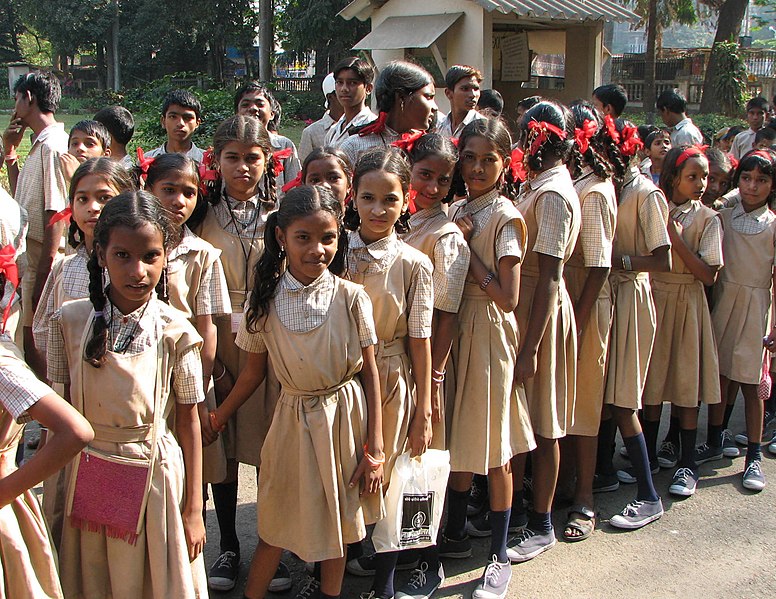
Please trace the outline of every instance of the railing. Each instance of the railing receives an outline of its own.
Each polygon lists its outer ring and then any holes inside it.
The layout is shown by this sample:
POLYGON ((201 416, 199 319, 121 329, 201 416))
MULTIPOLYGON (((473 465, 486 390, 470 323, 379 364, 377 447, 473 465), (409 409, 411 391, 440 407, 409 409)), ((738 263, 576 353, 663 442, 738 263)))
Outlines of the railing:
MULTIPOLYGON (((308 92, 315 89, 316 83, 320 81, 315 78, 276 78, 274 81, 276 89, 292 92, 308 92)), ((316 84, 320 87, 319 83, 316 84)))

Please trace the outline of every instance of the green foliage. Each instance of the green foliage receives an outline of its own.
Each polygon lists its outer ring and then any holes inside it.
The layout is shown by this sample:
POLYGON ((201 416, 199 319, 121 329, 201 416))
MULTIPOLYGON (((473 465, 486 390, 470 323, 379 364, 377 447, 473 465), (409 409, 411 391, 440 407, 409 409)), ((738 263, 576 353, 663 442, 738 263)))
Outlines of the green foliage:
POLYGON ((747 79, 746 69, 743 58, 736 43, 732 41, 718 43, 714 47, 713 52, 718 62, 718 66, 714 83, 723 113, 732 116, 740 113, 746 101, 747 79))
POLYGON ((18 9, 18 0, 4 0, 0 5, 0 62, 20 61, 23 57, 19 42, 19 37, 24 32, 24 27, 21 21, 18 9))
POLYGON ((58 0, 54 2, 41 2, 37 0, 17 0, 21 17, 28 28, 50 41, 55 50, 60 53, 71 55, 85 49, 90 49, 95 41, 101 38, 110 27, 116 10, 115 0, 58 0))
MULTIPOLYGON (((715 133, 725 127, 737 125, 748 127, 745 121, 722 114, 715 113, 691 114, 692 121, 702 132, 707 143, 712 140, 715 133)), ((621 116, 637 125, 642 125, 647 124, 647 115, 643 112, 626 112, 621 116)), ((658 119, 656 126, 664 126, 662 122, 658 119)))

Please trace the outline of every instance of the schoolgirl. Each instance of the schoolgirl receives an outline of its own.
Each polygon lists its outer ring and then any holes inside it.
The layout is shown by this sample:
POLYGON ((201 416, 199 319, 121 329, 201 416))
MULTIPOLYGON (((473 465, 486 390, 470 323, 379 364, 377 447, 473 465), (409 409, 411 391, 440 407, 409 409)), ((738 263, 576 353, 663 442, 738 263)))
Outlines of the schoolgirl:
POLYGON ((96 432, 93 442, 66 470, 68 524, 64 525, 60 563, 63 588, 67 597, 205 597, 204 570, 201 555, 205 539, 202 506, 200 429, 196 404, 203 400, 199 335, 178 311, 156 298, 155 291, 165 266, 168 249, 174 244, 178 231, 157 199, 146 192, 125 192, 106 204, 94 231, 95 247, 89 260, 90 298, 66 303, 52 315, 47 350, 49 379, 69 386, 71 403, 86 417, 96 432), (179 443, 167 428, 166 419, 175 408, 179 443), (103 270, 108 270, 110 284, 105 288, 103 270))
POLYGON ((303 164, 299 179, 300 183, 306 185, 320 185, 328 188, 340 202, 343 207, 350 196, 353 171, 347 157, 341 150, 330 147, 322 147, 314 150, 308 155, 303 164))
POLYGON ((717 148, 707 148, 704 152, 709 164, 709 174, 706 189, 701 199, 704 205, 719 211, 722 206, 721 198, 729 191, 732 177, 734 169, 733 169, 729 155, 717 148))
POLYGON ((263 450, 259 484, 259 534, 261 539, 245 591, 246 596, 263 598, 278 565, 283 547, 308 561, 322 561, 319 582, 311 578, 299 596, 328 598, 339 597, 345 563, 345 545, 365 538, 365 525, 379 517, 383 454, 379 378, 374 353, 377 342, 369 298, 362 287, 334 276, 344 271, 347 237, 342 225, 343 207, 327 188, 304 186, 289 191, 278 211, 270 215, 265 235, 266 250, 257 265, 249 307, 238 332, 237 344, 248 353, 248 360, 227 400, 211 415, 217 428, 245 401, 264 378, 270 356, 283 388, 263 450), (361 499, 358 482, 363 476, 361 499))
POLYGON ((511 575, 506 545, 512 502, 512 480, 509 463, 512 456, 532 450, 535 446, 523 386, 513 380, 518 348, 518 331, 514 311, 517 306, 521 263, 526 249, 527 235, 525 222, 513 203, 515 176, 511 168, 511 135, 500 120, 475 120, 465 127, 459 140, 459 161, 456 175, 466 184, 467 198, 453 205, 451 212, 470 248, 470 264, 458 316, 458 331, 453 341, 451 358, 455 384, 447 388, 448 438, 452 471, 448 488, 448 519, 439 550, 443 557, 467 557, 471 555, 471 543, 465 531, 469 493, 473 473, 488 474, 491 536, 490 558, 480 582, 472 595, 476 599, 505 598, 511 575))
MULTIPOLYGON (((562 277, 565 264, 574 250, 581 225, 581 211, 578 197, 566 165, 574 139, 574 118, 567 107, 545 100, 530 109, 524 115, 521 127, 525 140, 523 146, 529 171, 529 177, 516 201, 516 206, 526 220, 528 237, 532 245, 521 265, 521 293, 517 308, 518 327, 522 334, 515 372, 516 380, 524 384, 537 448, 532 455, 534 508, 527 526, 508 546, 508 555, 513 562, 528 561, 556 544, 551 519, 551 509, 559 472, 559 439, 564 437, 574 420, 575 386, 577 359, 577 333, 572 303, 562 277)), ((514 478, 518 487, 522 486, 526 454, 521 454, 513 460, 514 478)), ((512 506, 519 509, 523 505, 521 500, 512 506)))
MULTIPOLYGON (((386 460, 384 474, 387 487, 397 457, 407 449, 415 456, 424 453, 431 441, 431 338, 433 306, 432 267, 426 256, 398 239, 397 233, 405 232, 411 175, 408 163, 397 148, 378 148, 361 156, 355 168, 353 182, 354 196, 346 211, 345 224, 351 232, 348 237, 347 275, 350 280, 363 285, 372 302, 378 342, 376 354, 382 402, 382 428, 386 460)), ((357 558, 351 568, 376 569, 371 591, 367 596, 373 599, 389 599, 394 596, 394 573, 399 555, 398 551, 357 558)))

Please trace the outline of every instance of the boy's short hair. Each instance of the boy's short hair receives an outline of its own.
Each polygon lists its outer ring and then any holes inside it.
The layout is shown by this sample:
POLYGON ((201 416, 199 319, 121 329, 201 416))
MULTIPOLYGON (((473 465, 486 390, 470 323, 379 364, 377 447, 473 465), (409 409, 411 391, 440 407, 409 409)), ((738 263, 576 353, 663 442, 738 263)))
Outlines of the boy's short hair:
POLYGON ((685 113, 687 103, 685 97, 677 90, 664 90, 658 97, 656 103, 656 107, 658 110, 667 109, 670 113, 680 114, 685 113))
POLYGON ((17 79, 13 87, 14 96, 17 92, 29 92, 35 99, 40 111, 46 113, 55 113, 59 106, 61 99, 61 87, 58 79, 53 73, 46 71, 35 71, 22 75, 17 79))
POLYGON ((492 89, 482 90, 477 104, 477 109, 482 109, 489 108, 499 115, 503 112, 504 106, 504 101, 502 96, 498 90, 492 89))
POLYGON ((445 79, 446 88, 452 91, 460 80, 465 78, 474 77, 480 83, 483 79, 482 73, 477 69, 471 66, 465 65, 454 65, 446 72, 445 79))
POLYGON ((277 133, 282 115, 282 108, 280 104, 276 99, 268 87, 263 83, 253 80, 244 84, 235 92, 233 104, 234 104, 234 113, 237 113, 241 99, 247 92, 258 92, 264 96, 269 103, 274 115, 273 119, 267 124, 267 129, 277 133))
POLYGON ((626 90, 623 86, 616 84, 607 84, 598 87, 593 91, 593 95, 605 106, 607 105, 612 106, 618 118, 622 114, 627 104, 628 98, 626 90))
POLYGON ((123 145, 128 144, 134 133, 134 119, 132 113, 127 109, 121 106, 112 106, 101 109, 93 116, 94 120, 102 123, 116 142, 123 145))
POLYGON ((104 150, 111 148, 111 137, 109 131, 103 124, 96 120, 83 120, 76 123, 71 129, 69 135, 69 140, 75 131, 80 131, 88 135, 96 138, 101 144, 104 150))
POLYGON ((517 103, 517 109, 521 109, 525 111, 529 110, 531 108, 537 104, 542 101, 542 96, 535 95, 524 98, 517 103))
POLYGON ((763 127, 755 133, 754 144, 757 144, 764 140, 771 142, 776 141, 776 130, 770 127, 763 127))
POLYGON ((350 69, 356 74, 357 78, 365 84, 373 84, 375 76, 374 70, 370 64, 366 61, 357 57, 351 56, 342 60, 336 64, 333 70, 334 77, 336 78, 342 70, 350 69))
POLYGON ((752 98, 747 102, 746 107, 747 112, 752 109, 759 108, 766 112, 771 108, 768 102, 765 98, 760 96, 757 96, 752 98))
POLYGON ((187 109, 192 110, 195 114, 197 119, 201 119, 201 104, 196 96, 190 91, 183 89, 178 89, 168 92, 164 99, 161 115, 164 117, 169 109, 173 105, 177 105, 187 109))

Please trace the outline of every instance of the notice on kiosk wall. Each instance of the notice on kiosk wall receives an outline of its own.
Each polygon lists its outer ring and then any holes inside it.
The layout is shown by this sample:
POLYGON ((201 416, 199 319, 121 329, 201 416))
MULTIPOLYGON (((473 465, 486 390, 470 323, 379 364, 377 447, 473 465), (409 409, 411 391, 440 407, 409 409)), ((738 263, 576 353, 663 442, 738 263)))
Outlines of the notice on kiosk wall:
POLYGON ((500 43, 501 51, 501 81, 527 81, 530 77, 530 54, 527 33, 524 32, 502 38, 500 43))

